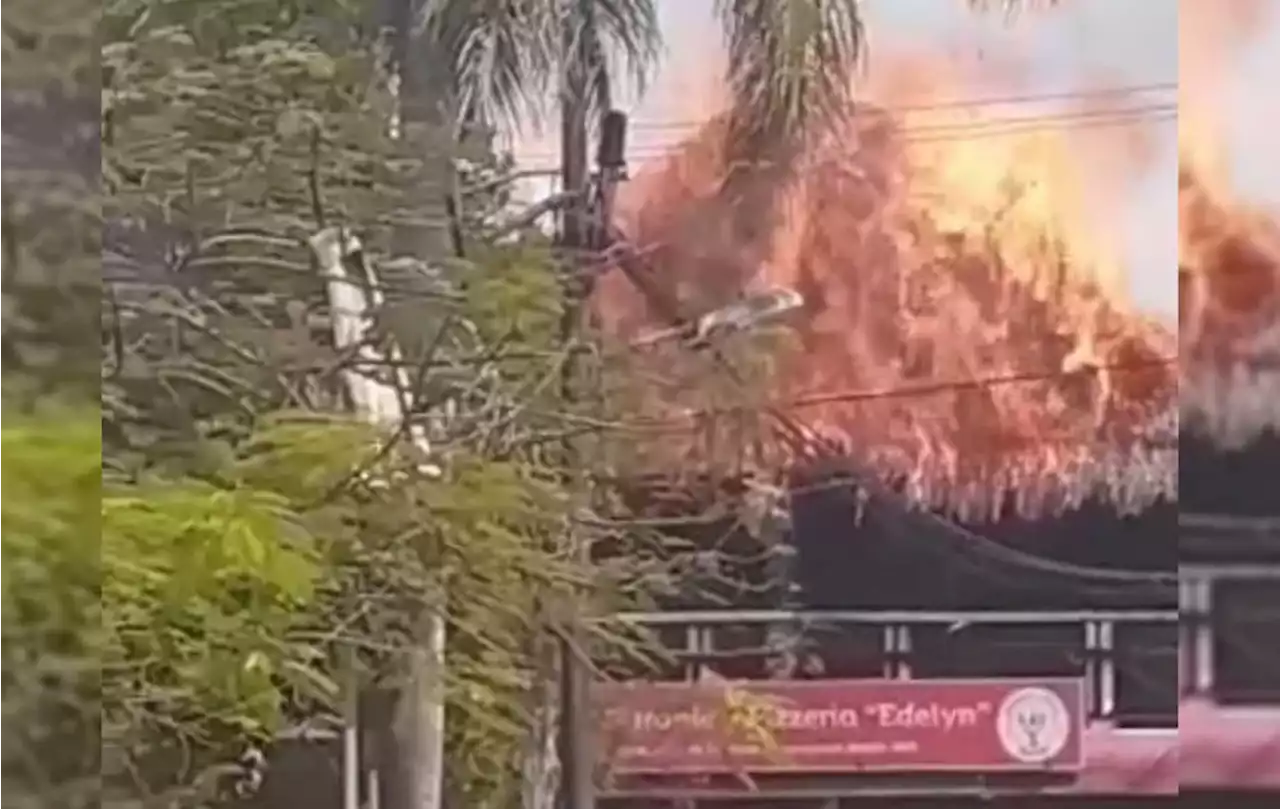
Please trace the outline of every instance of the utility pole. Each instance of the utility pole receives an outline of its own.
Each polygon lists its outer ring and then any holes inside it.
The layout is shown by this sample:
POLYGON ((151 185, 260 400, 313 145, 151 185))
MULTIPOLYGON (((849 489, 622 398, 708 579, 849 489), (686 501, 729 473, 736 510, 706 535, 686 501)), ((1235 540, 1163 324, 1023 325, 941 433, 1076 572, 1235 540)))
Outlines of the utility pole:
MULTIPOLYGON (((433 171, 429 161, 447 160, 447 170, 452 168, 451 156, 441 151, 447 148, 447 134, 452 132, 452 78, 448 62, 433 52, 431 36, 423 36, 421 28, 424 0, 385 0, 392 43, 392 63, 397 86, 397 110, 405 153, 420 166, 407 177, 406 198, 412 203, 414 224, 402 226, 392 234, 393 253, 427 262, 451 254, 451 236, 446 228, 434 223, 444 221, 444 193, 431 181, 449 172, 433 171)), ((447 594, 439 588, 434 602, 413 618, 413 647, 407 657, 405 680, 396 697, 390 736, 394 741, 394 765, 386 802, 389 809, 441 809, 443 802, 445 715, 445 658, 447 594)))
POLYGON ((561 191, 571 196, 562 211, 559 233, 560 246, 571 254, 585 247, 586 231, 585 214, 588 179, 587 146, 589 129, 588 114, 590 95, 590 84, 587 72, 591 59, 589 44, 592 28, 591 21, 594 11, 591 0, 577 0, 563 21, 561 33, 564 63, 559 98, 561 133, 561 191))
MULTIPOLYGON (((575 21, 566 18, 562 35, 567 58, 560 95, 561 133, 561 191, 567 196, 559 224, 558 245, 563 263, 563 307, 560 334, 561 346, 569 352, 561 372, 561 406, 569 408, 578 402, 578 374, 581 352, 573 345, 581 330, 586 293, 582 252, 586 249, 587 193, 588 84, 585 74, 583 39, 575 31, 575 21)), ((584 695, 580 662, 576 659, 568 633, 578 634, 574 616, 566 615, 556 644, 559 667, 557 753, 560 769, 559 790, 561 809, 591 809, 590 767, 583 767, 581 744, 584 727, 580 709, 584 695)), ((575 488, 583 482, 572 470, 582 469, 578 441, 566 436, 562 451, 565 479, 575 488)), ((577 528, 571 524, 566 538, 575 553, 590 553, 577 528)), ((577 3, 579 12, 586 10, 587 2, 577 3)))
MULTIPOLYGON (((343 374, 348 393, 358 413, 379 426, 396 428, 405 420, 404 395, 411 388, 399 346, 393 341, 385 349, 372 347, 366 342, 373 314, 382 303, 377 275, 368 261, 360 241, 340 227, 328 227, 312 236, 311 247, 327 279, 335 345, 341 350, 355 350, 362 359, 395 369, 390 382, 350 371, 343 374)), ((430 609, 416 618, 414 645, 408 655, 407 684, 399 688, 390 736, 394 739, 394 765, 387 804, 397 809, 439 809, 442 803, 443 737, 444 616, 441 609, 430 609)), ((348 725, 344 732, 348 801, 357 795, 353 770, 359 751, 355 699, 351 700, 345 718, 348 725)), ((423 431, 410 429, 410 438, 425 458, 431 449, 423 431)), ((438 467, 422 467, 425 474, 440 474, 438 467)), ((353 693, 357 684, 345 684, 353 693)))
MULTIPOLYGON (((574 8, 577 18, 567 14, 562 33, 565 65, 560 93, 561 137, 561 190, 566 199, 560 223, 558 244, 565 260, 564 299, 560 336, 563 347, 570 349, 561 377, 561 399, 566 408, 580 401, 579 363, 583 353, 572 345, 582 331, 591 284, 581 256, 585 250, 604 248, 614 189, 623 171, 626 118, 621 113, 609 112, 601 122, 600 171, 592 193, 588 171, 589 107, 591 87, 587 70, 592 61, 591 41, 593 6, 591 0, 578 0, 574 8)), ((572 643, 570 637, 581 635, 575 616, 568 616, 557 642, 560 678, 557 753, 560 767, 559 790, 561 809, 594 809, 594 762, 587 736, 590 730, 588 673, 574 652, 585 645, 572 643)), ((572 486, 585 485, 569 477, 586 462, 575 439, 566 438, 563 448, 564 473, 572 486)), ((589 544, 571 525, 568 540, 573 552, 589 555, 589 544)))
MULTIPOLYGON (((561 37, 563 68, 559 97, 561 145, 561 191, 566 200, 561 212, 557 241, 562 263, 563 308, 559 335, 562 348, 568 352, 560 378, 561 407, 570 408, 578 401, 578 370, 580 353, 573 344, 580 333, 586 292, 583 274, 582 252, 586 247, 588 105, 590 86, 586 72, 591 57, 587 48, 592 10, 590 0, 575 0, 562 22, 561 37)), ((554 618, 559 634, 556 645, 560 685, 556 697, 560 714, 556 729, 556 749, 560 770, 558 790, 561 809, 587 809, 590 805, 590 784, 584 784, 579 743, 583 724, 578 711, 582 695, 578 662, 574 656, 569 635, 578 631, 572 616, 563 613, 573 609, 572 604, 557 609, 554 618)), ((572 490, 582 484, 573 471, 582 467, 578 443, 573 437, 565 437, 562 448, 563 477, 572 490)), ((570 522, 566 539, 572 552, 588 553, 577 526, 570 522)))
MULTIPOLYGON (((578 659, 575 649, 583 649, 585 644, 572 644, 568 633, 577 633, 578 626, 563 627, 564 634, 558 640, 560 667, 558 750, 561 770, 560 787, 562 809, 595 809, 594 764, 591 715, 589 710, 590 682, 584 661, 578 659)), ((625 147, 627 119, 622 112, 610 111, 601 119, 599 148, 597 154, 598 170, 591 194, 580 207, 583 213, 579 219, 581 230, 577 232, 584 248, 598 250, 606 248, 616 188, 625 175, 625 147)), ((578 297, 572 331, 566 330, 566 340, 571 339, 584 320, 583 310, 592 288, 592 280, 581 265, 574 261, 570 271, 577 276, 569 279, 570 287, 578 297)), ((577 401, 579 381, 574 358, 582 353, 574 351, 566 364, 564 383, 565 402, 577 401)), ((566 444, 566 458, 578 465, 585 461, 569 440, 566 444)), ((581 538, 571 537, 578 544, 577 551, 587 556, 591 550, 581 538)))

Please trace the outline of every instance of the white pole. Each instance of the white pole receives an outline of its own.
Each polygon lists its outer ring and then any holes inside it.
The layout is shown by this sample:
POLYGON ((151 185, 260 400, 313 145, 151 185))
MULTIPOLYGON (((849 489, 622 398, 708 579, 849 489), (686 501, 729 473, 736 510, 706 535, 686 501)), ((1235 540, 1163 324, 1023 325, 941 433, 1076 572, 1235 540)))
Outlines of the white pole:
MULTIPOLYGON (((403 399, 408 389, 408 376, 398 346, 390 346, 385 357, 364 340, 372 324, 372 313, 381 300, 375 270, 365 261, 363 265, 364 279, 352 279, 347 266, 348 258, 364 254, 358 238, 332 226, 317 232, 310 241, 326 279, 336 350, 356 350, 358 358, 372 366, 391 366, 396 384, 389 384, 371 375, 350 369, 342 376, 358 413, 375 424, 399 428, 405 417, 403 399)), ((396 736, 403 741, 409 758, 409 787, 411 809, 441 809, 444 759, 444 686, 446 625, 443 597, 441 602, 423 616, 419 630, 422 643, 410 651, 410 699, 402 702, 406 710, 397 718, 396 736)), ((409 435, 425 460, 431 457, 431 446, 424 426, 413 425, 409 435)), ((442 470, 428 460, 418 470, 432 477, 441 476, 442 470)))
POLYGON ((361 766, 359 741, 358 686, 354 662, 354 652, 348 648, 344 653, 344 701, 342 743, 343 809, 360 809, 359 788, 361 766))

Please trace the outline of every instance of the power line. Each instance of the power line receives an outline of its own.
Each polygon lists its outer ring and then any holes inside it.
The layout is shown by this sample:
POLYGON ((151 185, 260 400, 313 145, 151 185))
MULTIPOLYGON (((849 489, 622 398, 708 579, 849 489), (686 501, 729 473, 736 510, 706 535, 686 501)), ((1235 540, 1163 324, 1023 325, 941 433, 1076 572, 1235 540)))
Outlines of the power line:
POLYGON ((649 429, 680 426, 679 432, 691 421, 719 416, 733 416, 749 412, 759 414, 775 408, 787 412, 837 404, 876 402, 897 399, 909 399, 970 390, 981 390, 1010 385, 1062 381, 1080 377, 1085 373, 1103 371, 1116 373, 1133 372, 1171 367, 1177 364, 1177 357, 1158 357, 1147 360, 1098 366, 1092 369, 1079 371, 1034 371, 870 389, 852 389, 812 393, 789 399, 776 399, 753 404, 702 408, 686 411, 678 416, 637 419, 627 425, 639 429, 649 429))
MULTIPOLYGON (((1008 125, 1052 124, 1114 119, 1126 120, 1131 117, 1176 115, 1178 108, 1176 101, 1160 101, 1099 110, 1057 111, 1015 116, 1006 115, 988 116, 976 120, 939 123, 923 123, 903 124, 896 129, 897 134, 906 135, 964 132, 1008 125)), ((702 125, 695 124, 685 128, 691 134, 701 130, 702 125)), ((679 143, 684 139, 677 139, 669 143, 679 143)))
MULTIPOLYGON (((868 390, 851 390, 815 393, 800 397, 784 405, 794 408, 805 408, 837 403, 876 401, 899 398, 911 398, 965 390, 977 390, 1023 383, 1048 382, 1077 378, 1087 371, 1069 371, 1056 370, 1047 372, 1016 372, 964 380, 953 380, 868 390)), ((1089 369, 1096 372, 1133 372, 1175 366, 1178 361, 1178 357, 1157 357, 1149 359, 1099 366, 1089 369)))
POLYGON ((901 541, 911 541, 921 548, 938 550, 934 540, 920 541, 925 531, 912 530, 911 524, 938 529, 954 542, 947 550, 974 571, 1008 582, 1031 584, 1008 579, 999 572, 979 565, 981 559, 973 558, 975 554, 986 559, 1007 563, 1020 569, 1069 578, 1076 592, 1103 593, 1112 594, 1139 586, 1153 588, 1149 591, 1162 597, 1172 595, 1171 587, 1177 583, 1177 572, 1138 572, 1085 566, 1056 561, 1015 549, 967 528, 934 512, 921 504, 909 502, 907 497, 884 484, 874 472, 860 472, 856 474, 838 475, 818 483, 789 489, 788 493, 791 497, 826 491, 847 492, 852 497, 851 489, 855 487, 895 506, 895 511, 906 516, 906 529, 891 531, 901 541))
MULTIPOLYGON (((1024 106, 1064 101, 1093 101, 1150 93, 1177 92, 1178 82, 1160 82, 1155 83, 1113 87, 1087 91, 1078 91, 960 99, 912 105, 887 105, 857 106, 850 112, 842 116, 841 120, 852 120, 862 117, 878 117, 886 114, 890 115, 999 106, 1024 106)), ((695 129, 705 125, 706 121, 688 119, 663 121, 636 121, 631 123, 632 128, 643 130, 684 129, 695 129)))
POLYGON ((1083 120, 1074 123, 1068 122, 1053 126, 1045 126, 1036 124, 1014 125, 1004 127, 974 128, 969 135, 959 131, 955 136, 909 136, 903 139, 908 143, 930 143, 975 140, 993 137, 1028 134, 1045 130, 1072 131, 1124 127, 1137 125, 1177 123, 1176 107, 1168 112, 1155 114, 1124 116, 1083 120))
MULTIPOLYGON (((858 469, 854 476, 860 489, 884 502, 891 502, 910 520, 921 514, 936 528, 945 531, 951 540, 960 539, 960 543, 953 543, 952 556, 972 566, 974 561, 966 555, 977 551, 988 560, 1017 564, 1024 569, 1033 569, 1074 579, 1076 593, 1099 592, 1100 588, 1131 587, 1139 584, 1155 587, 1161 596, 1167 595, 1171 584, 1176 582, 1176 574, 1170 579, 1160 574, 1119 574, 1115 571, 1066 565, 1011 549, 936 514, 922 510, 885 486, 874 471, 858 469)), ((827 456, 852 458, 837 445, 796 421, 793 416, 775 406, 765 405, 762 409, 780 428, 783 442, 792 444, 798 458, 818 449, 827 456)), ((679 325, 681 318, 679 311, 669 311, 665 301, 656 299, 651 288, 634 275, 634 268, 623 258, 621 264, 626 274, 655 309, 675 325, 679 325)), ((744 381, 725 355, 713 347, 713 356, 735 384, 745 388, 744 381)), ((918 539, 916 532, 908 530, 897 535, 918 539)), ((1000 577, 994 570, 976 567, 994 578, 1000 577)), ((855 496, 848 492, 851 502, 855 496)))
MULTIPOLYGON (((994 579, 1002 578, 988 567, 980 567, 968 554, 976 553, 988 561, 1004 562, 1029 570, 1066 577, 1073 580, 1073 589, 1078 593, 1116 592, 1115 588, 1130 589, 1137 585, 1154 587, 1161 596, 1167 595, 1177 580, 1177 573, 1165 574, 1131 573, 1066 564, 1010 548, 909 501, 906 497, 886 486, 874 471, 858 470, 856 486, 884 502, 892 503, 908 523, 921 520, 946 534, 953 543, 949 549, 951 555, 994 579)), ((908 539, 931 550, 939 548, 934 542, 918 542, 923 534, 905 527, 895 532, 900 539, 908 539)))
MULTIPOLYGON (((925 514, 935 527, 946 532, 950 539, 962 539, 963 550, 953 550, 953 557, 972 564, 971 553, 978 552, 988 561, 1016 562, 1021 568, 1063 575, 1073 579, 1078 591, 1084 591, 1104 581, 1114 586, 1122 584, 1131 588, 1135 583, 1165 585, 1170 582, 1164 577, 1141 574, 1117 574, 1113 571, 1065 565, 1009 549, 938 515, 922 511, 886 488, 875 472, 855 469, 861 491, 883 502, 897 503, 899 512, 908 515, 925 514)), ((848 464, 854 460, 836 444, 796 421, 793 415, 767 403, 762 409, 777 425, 780 440, 793 447, 797 459, 812 454, 815 449, 826 455, 845 458, 848 464)), ((659 294, 648 282, 646 269, 636 255, 617 255, 617 265, 649 303, 672 326, 679 327, 685 320, 677 303, 659 294)), ((727 357, 714 344, 710 349, 711 355, 739 388, 746 389, 745 379, 739 375, 727 357)), ((1176 104, 1134 109, 1129 114, 1176 114, 1176 104)), ((937 137, 940 127, 933 127, 926 132, 937 137)), ((1086 120, 1097 123, 1097 116, 1088 116, 1086 120)), ((1056 120, 1060 125, 1066 116, 1056 116, 1056 120)), ((1024 118, 1013 123, 1026 124, 1029 119, 1024 118)), ((916 532, 906 530, 905 535, 917 536, 916 532)), ((1161 586, 1160 593, 1168 593, 1168 587, 1161 586)), ((987 568, 988 575, 996 575, 996 571, 987 568)), ((972 380, 965 380, 964 384, 972 386, 972 380)), ((1083 116, 1075 115, 1077 124, 1083 116)), ((1039 116, 1042 123, 1049 116, 1039 116)), ((1114 120, 1118 114, 1112 113, 1109 117, 1114 120)), ((1060 369, 1053 375, 1064 375, 1060 369)))
POLYGON ((1178 107, 1176 102, 1162 102, 1151 104, 1137 105, 1109 110, 1046 113, 1023 116, 1007 116, 986 118, 972 122, 960 123, 931 124, 904 126, 903 130, 909 135, 943 132, 967 131, 971 129, 984 129, 990 126, 1067 123, 1115 118, 1124 119, 1149 115, 1176 114, 1178 107))
MULTIPOLYGON (((1057 130, 1068 131, 1158 123, 1168 123, 1177 121, 1177 103, 1163 103, 1107 111, 1047 114, 1028 116, 1008 116, 966 123, 905 126, 898 128, 899 143, 933 143, 954 142, 1031 133, 1044 130, 1057 130)), ((646 160, 667 156, 688 144, 688 139, 675 139, 670 142, 646 145, 630 152, 629 159, 646 160)), ((556 155, 544 152, 521 155, 522 161, 554 160, 556 155)))
MULTIPOLYGON (((1052 125, 1041 123, 1017 123, 1010 125, 973 126, 969 127, 959 126, 945 132, 910 134, 901 137, 898 142, 905 144, 954 143, 1030 134, 1048 131, 1077 131, 1112 128, 1120 128, 1138 125, 1172 124, 1177 122, 1176 112, 1171 111, 1167 113, 1109 117, 1075 121, 1065 121, 1052 125)), ((658 159, 675 155, 688 141, 674 141, 670 143, 647 145, 630 153, 629 159, 641 161, 658 159)), ((542 159, 552 159, 548 154, 542 159)))
MULTIPOLYGON (((1142 572, 1115 570, 1059 562, 1012 548, 966 528, 927 509, 918 508, 912 509, 908 503, 905 507, 910 513, 924 517, 924 521, 944 530, 962 542, 955 544, 962 556, 964 550, 975 549, 988 559, 1003 561, 1022 568, 1073 579, 1076 587, 1084 586, 1097 593, 1099 587, 1122 587, 1126 590, 1135 585, 1154 586, 1161 595, 1170 594, 1178 579, 1178 571, 1162 572, 1142 572)), ((903 535, 912 536, 913 532, 905 531, 903 535)))

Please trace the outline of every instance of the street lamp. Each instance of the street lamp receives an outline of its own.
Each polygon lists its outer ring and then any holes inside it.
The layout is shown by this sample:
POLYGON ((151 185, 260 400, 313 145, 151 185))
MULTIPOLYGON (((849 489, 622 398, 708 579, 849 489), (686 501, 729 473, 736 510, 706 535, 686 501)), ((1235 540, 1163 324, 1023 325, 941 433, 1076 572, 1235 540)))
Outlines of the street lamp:
POLYGON ((690 324, 664 329, 647 334, 632 342, 632 347, 643 347, 671 340, 681 340, 686 347, 696 350, 704 349, 733 334, 749 332, 778 323, 792 313, 803 308, 806 302, 800 293, 790 288, 772 287, 756 292, 749 293, 739 300, 704 314, 690 324))
POLYGON ((740 300, 705 314, 696 321, 693 333, 688 340, 690 348, 703 348, 732 334, 751 331, 777 323, 790 314, 804 307, 805 301, 800 293, 789 288, 776 287, 749 294, 740 300))

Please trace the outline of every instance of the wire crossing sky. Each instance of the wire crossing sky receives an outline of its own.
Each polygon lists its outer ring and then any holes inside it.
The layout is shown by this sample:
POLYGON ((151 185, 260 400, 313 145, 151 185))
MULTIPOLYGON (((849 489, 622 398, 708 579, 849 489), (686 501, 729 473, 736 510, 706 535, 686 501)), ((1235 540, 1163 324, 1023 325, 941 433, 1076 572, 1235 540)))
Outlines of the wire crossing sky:
MULTIPOLYGON (((1045 116, 1051 96, 1069 96, 1109 88, 1148 88, 1120 108, 1152 106, 1152 112, 1133 112, 1152 134, 1154 153, 1143 176, 1126 191, 1118 241, 1128 265, 1132 297, 1142 309, 1170 317, 1176 316, 1177 162, 1174 111, 1165 105, 1175 100, 1178 77, 1178 0, 1070 0, 1054 11, 1026 13, 1011 26, 998 14, 974 15, 958 0, 864 0, 869 46, 868 69, 874 73, 877 53, 904 49, 954 54, 957 59, 1014 58, 1025 68, 1024 99, 992 107, 990 124, 974 127, 974 133, 999 131, 1008 119, 1045 116)), ((666 0, 658 4, 667 48, 661 71, 644 98, 629 100, 633 124, 629 147, 634 162, 651 157, 676 140, 704 109, 698 101, 710 99, 720 64, 720 30, 714 16, 714 0, 666 0)), ((1277 119, 1267 111, 1265 76, 1280 75, 1280 17, 1278 13, 1230 68, 1228 136, 1239 190, 1256 201, 1280 203, 1280 167, 1265 158, 1270 123, 1277 119)), ((529 166, 553 164, 556 145, 553 133, 522 138, 516 145, 518 158, 529 166)), ((1081 122, 1063 121, 1069 128, 1081 122)))

